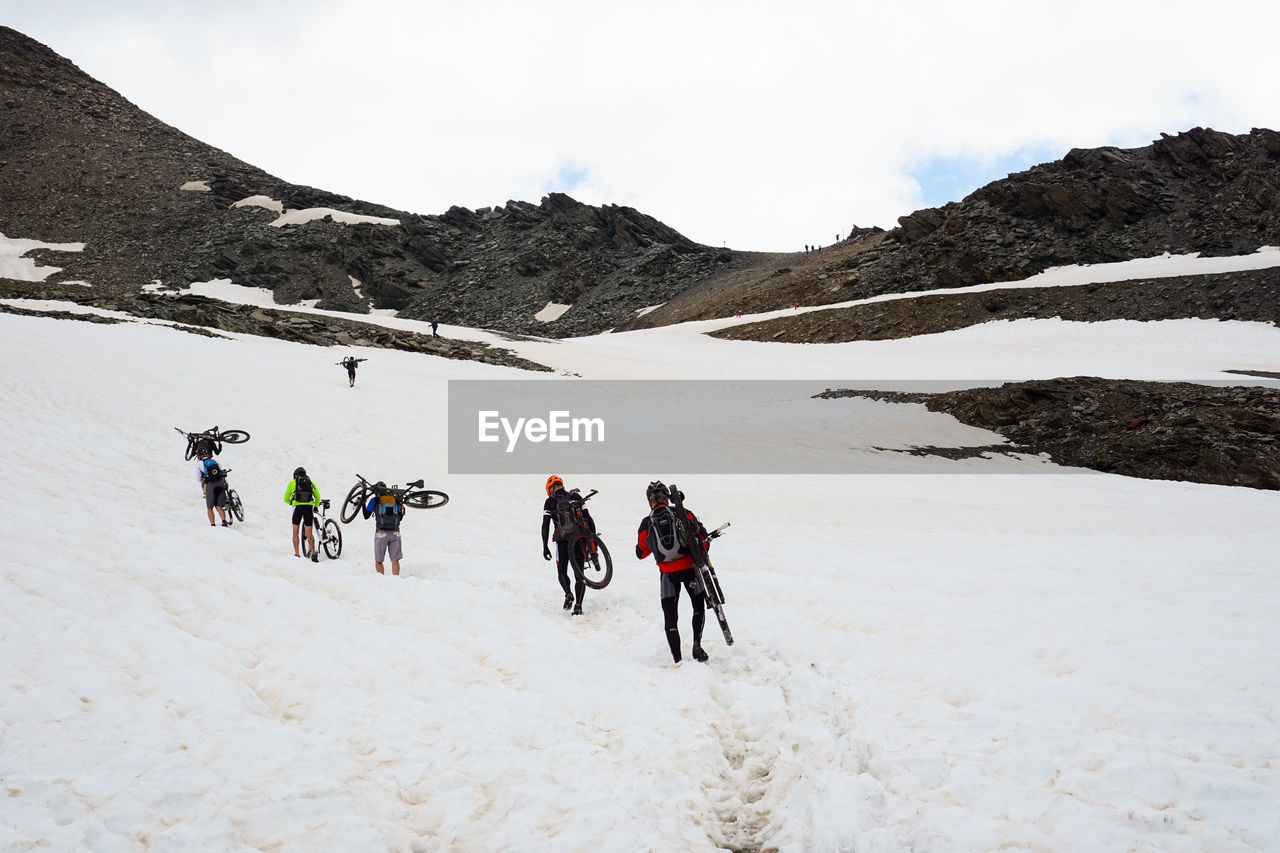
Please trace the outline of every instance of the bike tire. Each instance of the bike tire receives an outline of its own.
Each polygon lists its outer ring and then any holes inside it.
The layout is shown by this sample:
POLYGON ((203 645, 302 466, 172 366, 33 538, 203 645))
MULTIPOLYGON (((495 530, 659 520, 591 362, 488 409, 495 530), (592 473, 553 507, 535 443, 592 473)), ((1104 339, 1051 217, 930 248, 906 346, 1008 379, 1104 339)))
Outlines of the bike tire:
POLYGON ((570 560, 576 576, 582 580, 588 587, 599 590, 605 588, 613 577, 613 565, 608 549, 599 537, 580 533, 572 539, 569 545, 570 560))
POLYGON ((234 444, 245 443, 250 437, 249 433, 243 430, 228 430, 218 434, 218 441, 234 444))
POLYGON ((324 531, 323 548, 327 556, 331 559, 337 559, 341 555, 342 547, 342 534, 339 525, 333 519, 326 519, 324 527, 324 531))
POLYGON ((237 521, 243 522, 244 518, 244 512, 242 504, 238 495, 233 489, 227 489, 227 503, 229 511, 234 515, 237 521))
POLYGON ((366 490, 363 484, 357 483, 348 493, 342 504, 340 515, 342 523, 349 523, 363 510, 366 500, 366 490))
POLYGON ((444 492, 432 490, 419 490, 408 493, 404 496, 403 502, 407 507, 414 508, 428 509, 441 507, 449 502, 449 496, 444 492))

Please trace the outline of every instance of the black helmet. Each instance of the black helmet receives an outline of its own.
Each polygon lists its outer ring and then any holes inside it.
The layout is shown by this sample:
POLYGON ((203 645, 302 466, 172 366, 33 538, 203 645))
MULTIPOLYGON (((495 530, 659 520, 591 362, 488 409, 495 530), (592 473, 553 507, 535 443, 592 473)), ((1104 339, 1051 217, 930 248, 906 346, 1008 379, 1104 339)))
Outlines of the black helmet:
POLYGON ((670 497, 669 491, 666 485, 659 481, 653 481, 648 486, 646 490, 646 497, 650 502, 658 500, 667 501, 670 497))
POLYGON ((293 476, 295 479, 299 477, 306 476, 306 473, 304 468, 300 466, 293 471, 293 476))

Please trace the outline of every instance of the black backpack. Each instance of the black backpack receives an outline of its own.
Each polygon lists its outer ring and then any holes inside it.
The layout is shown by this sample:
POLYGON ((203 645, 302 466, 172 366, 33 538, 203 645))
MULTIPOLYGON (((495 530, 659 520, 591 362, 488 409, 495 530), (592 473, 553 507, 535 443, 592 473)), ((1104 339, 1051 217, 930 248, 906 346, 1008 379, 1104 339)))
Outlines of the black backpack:
POLYGON ((293 499, 297 504, 307 504, 312 502, 314 498, 313 487, 312 482, 306 474, 295 478, 295 487, 293 499))
POLYGON ((653 508, 649 515, 651 536, 648 542, 650 549, 656 556, 659 562, 666 563, 671 562, 690 552, 682 540, 675 512, 669 505, 663 504, 653 508))
POLYGON ((567 540, 580 529, 585 529, 586 525, 582 513, 582 502, 579 491, 576 489, 571 492, 566 492, 562 490, 554 495, 556 502, 555 509, 556 537, 562 540, 567 540))
POLYGON ((204 474, 206 482, 217 482, 225 479, 224 473, 215 459, 210 458, 203 461, 204 474))

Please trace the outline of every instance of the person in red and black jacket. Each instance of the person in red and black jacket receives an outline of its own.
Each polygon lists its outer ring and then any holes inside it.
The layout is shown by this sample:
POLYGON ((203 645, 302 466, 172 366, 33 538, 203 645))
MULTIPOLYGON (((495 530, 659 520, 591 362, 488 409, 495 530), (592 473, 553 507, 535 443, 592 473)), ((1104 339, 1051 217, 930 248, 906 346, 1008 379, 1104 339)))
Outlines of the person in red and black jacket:
MULTIPOLYGON (((692 557, 681 544, 675 522, 675 510, 669 506, 670 493, 665 483, 651 482, 645 492, 651 511, 639 524, 636 557, 642 560, 652 553, 660 571, 660 593, 666 636, 674 662, 679 664, 682 659, 680 636, 678 629, 678 597, 682 585, 688 593, 693 607, 692 625, 693 633, 692 658, 704 663, 709 657, 700 645, 705 621, 705 601, 702 586, 692 557)), ((685 510, 705 548, 710 546, 706 529, 692 513, 685 510)))

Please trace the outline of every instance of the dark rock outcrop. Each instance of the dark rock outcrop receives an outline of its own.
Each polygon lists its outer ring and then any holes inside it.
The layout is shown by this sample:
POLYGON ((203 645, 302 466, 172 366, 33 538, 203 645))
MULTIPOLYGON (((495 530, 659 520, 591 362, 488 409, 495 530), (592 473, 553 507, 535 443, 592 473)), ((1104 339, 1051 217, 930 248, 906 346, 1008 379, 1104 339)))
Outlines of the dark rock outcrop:
MULTIPOLYGON (((548 367, 517 356, 509 350, 470 340, 461 340, 390 329, 379 325, 325 316, 232 304, 188 293, 145 292, 115 296, 93 292, 85 288, 42 283, 20 284, 0 280, 0 299, 23 298, 75 303, 146 319, 169 321, 181 330, 212 334, 214 330, 267 337, 320 346, 342 345, 393 349, 455 359, 476 361, 534 371, 551 371, 548 367)), ((124 321, 99 315, 35 311, 0 303, 0 312, 25 315, 110 323, 124 321)))
POLYGON ((1013 444, 988 450, 1046 453, 1055 463, 1127 476, 1275 490, 1280 489, 1280 389, 1251 386, 1218 387, 1200 384, 1077 377, 1009 383, 993 388, 974 388, 935 394, 887 395, 873 391, 827 391, 822 397, 863 396, 895 402, 924 403, 930 410, 948 413, 967 425, 996 431, 1013 444))
POLYGON ((1044 381, 1013 383, 990 389, 971 389, 938 395, 926 404, 931 410, 946 412, 967 424, 995 430, 1019 446, 1047 454, 1060 464, 1137 477, 1280 490, 1280 390, 1260 387, 1216 387, 1187 383, 1163 383, 1078 377, 1044 381))
POLYGON ((1208 256, 1248 254, 1262 246, 1280 244, 1280 135, 1264 128, 1237 136, 1199 127, 1175 136, 1166 135, 1143 149, 1074 149, 1059 161, 1040 165, 985 186, 959 202, 906 215, 888 237, 886 254, 866 268, 858 296, 1019 280, 1057 265, 1105 263, 1168 253, 1199 253, 1208 256))

